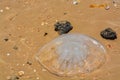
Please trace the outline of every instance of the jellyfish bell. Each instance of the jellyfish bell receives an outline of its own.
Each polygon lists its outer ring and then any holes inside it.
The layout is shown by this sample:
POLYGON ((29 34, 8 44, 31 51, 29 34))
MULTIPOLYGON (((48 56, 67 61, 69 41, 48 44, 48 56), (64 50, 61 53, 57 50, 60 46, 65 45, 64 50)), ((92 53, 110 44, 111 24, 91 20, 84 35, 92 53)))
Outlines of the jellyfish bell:
POLYGON ((75 33, 77 34, 64 34, 58 37, 52 41, 42 47, 36 55, 36 59, 45 69, 54 74, 60 76, 72 76, 80 74, 84 74, 92 72, 100 67, 105 63, 106 59, 106 51, 104 47, 101 43, 94 39, 86 35, 75 33))

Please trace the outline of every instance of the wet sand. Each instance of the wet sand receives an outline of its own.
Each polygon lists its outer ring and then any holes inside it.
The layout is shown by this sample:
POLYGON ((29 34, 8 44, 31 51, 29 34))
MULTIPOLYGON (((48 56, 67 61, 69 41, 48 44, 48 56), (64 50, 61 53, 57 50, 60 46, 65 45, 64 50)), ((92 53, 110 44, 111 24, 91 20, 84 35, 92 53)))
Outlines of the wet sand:
MULTIPOLYGON (((9 79, 9 77, 14 76, 18 76, 20 80, 119 80, 120 78, 120 25, 120 6, 115 7, 112 2, 113 1, 107 1, 108 6, 109 5, 110 9, 107 10, 103 8, 97 8, 99 7, 92 8, 88 7, 92 4, 103 4, 107 2, 101 1, 102 2, 97 2, 93 0, 82 0, 76 5, 72 4, 73 0, 19 0, 0 0, 0 79, 3 80, 9 79), (56 76, 50 73, 41 67, 39 63, 35 60, 35 55, 43 45, 44 45, 55 38, 59 36, 57 32, 54 31, 54 26, 55 22, 60 20, 66 20, 70 21, 73 26, 73 30, 69 32, 72 33, 80 33, 88 35, 96 39, 102 43, 106 48, 108 57, 106 63, 99 69, 89 74, 80 76, 81 77, 62 77, 56 76), (108 27, 112 28, 117 34, 117 39, 113 40, 109 40, 103 39, 100 35, 100 31, 101 31, 108 27), (45 36, 44 35, 45 33, 49 33, 45 36)), ((17 79, 12 79, 15 80, 17 79)))

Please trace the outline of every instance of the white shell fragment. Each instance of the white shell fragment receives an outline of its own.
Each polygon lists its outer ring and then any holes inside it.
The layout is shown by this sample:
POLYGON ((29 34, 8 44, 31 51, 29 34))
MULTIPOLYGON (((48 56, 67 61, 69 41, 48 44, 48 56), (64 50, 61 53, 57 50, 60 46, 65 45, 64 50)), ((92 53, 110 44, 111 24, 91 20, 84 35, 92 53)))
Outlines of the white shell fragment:
POLYGON ((79 34, 63 34, 47 44, 41 48, 39 52, 38 52, 36 56, 36 60, 47 70, 52 73, 59 76, 71 76, 80 74, 84 73, 88 73, 93 71, 97 69, 105 62, 106 58, 106 53, 105 49, 101 43, 100 43, 96 40, 92 38, 85 35, 79 34))

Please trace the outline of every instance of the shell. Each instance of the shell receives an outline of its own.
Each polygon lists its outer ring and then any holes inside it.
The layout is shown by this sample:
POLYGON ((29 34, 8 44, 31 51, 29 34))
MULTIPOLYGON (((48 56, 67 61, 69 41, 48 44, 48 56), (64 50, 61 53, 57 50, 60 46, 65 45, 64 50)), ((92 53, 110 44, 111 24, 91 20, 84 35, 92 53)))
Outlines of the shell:
POLYGON ((80 34, 63 34, 47 44, 41 48, 37 54, 36 55, 36 59, 45 69, 54 74, 60 76, 71 76, 85 73, 89 73, 97 69, 102 65, 105 63, 106 59, 106 51, 104 47, 101 43, 94 39, 86 35, 80 34))

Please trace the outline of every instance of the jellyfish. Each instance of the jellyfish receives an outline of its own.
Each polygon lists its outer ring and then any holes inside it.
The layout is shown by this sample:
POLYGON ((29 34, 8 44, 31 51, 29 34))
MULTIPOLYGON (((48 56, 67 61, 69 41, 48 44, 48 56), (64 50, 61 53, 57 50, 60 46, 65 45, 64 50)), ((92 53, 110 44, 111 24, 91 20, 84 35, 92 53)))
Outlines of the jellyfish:
POLYGON ((73 33, 69 34, 64 34, 60 36, 43 46, 36 55, 35 57, 36 59, 39 63, 41 65, 49 72, 55 75, 62 76, 72 76, 77 75, 90 73, 96 70, 102 66, 105 63, 106 59, 106 51, 103 45, 98 41, 93 38, 83 34, 73 33))

